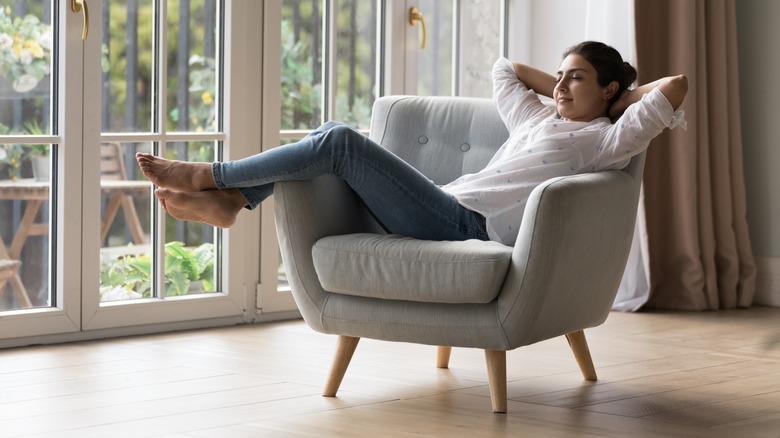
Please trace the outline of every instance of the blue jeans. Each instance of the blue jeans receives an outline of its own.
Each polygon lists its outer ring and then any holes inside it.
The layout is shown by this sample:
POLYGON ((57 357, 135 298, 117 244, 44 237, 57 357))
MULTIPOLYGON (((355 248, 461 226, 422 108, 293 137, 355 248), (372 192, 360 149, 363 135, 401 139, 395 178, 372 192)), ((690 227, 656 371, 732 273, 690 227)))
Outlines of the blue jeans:
POLYGON ((379 223, 387 232, 427 240, 462 240, 473 239, 488 240, 484 216, 461 206, 455 198, 403 160, 345 124, 337 122, 328 122, 298 142, 281 146, 247 158, 226 162, 213 163, 213 176, 217 188, 237 188, 249 204, 251 210, 272 194, 275 181, 308 180, 329 173, 337 175, 353 189, 379 223))

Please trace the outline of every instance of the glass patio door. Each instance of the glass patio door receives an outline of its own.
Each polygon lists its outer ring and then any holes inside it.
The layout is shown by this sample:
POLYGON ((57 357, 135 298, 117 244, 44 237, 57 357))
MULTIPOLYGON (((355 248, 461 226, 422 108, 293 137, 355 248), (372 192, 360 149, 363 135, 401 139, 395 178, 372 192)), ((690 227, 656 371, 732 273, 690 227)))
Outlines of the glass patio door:
POLYGON ((78 255, 81 250, 80 198, 81 170, 80 162, 82 125, 80 113, 83 84, 81 31, 84 23, 81 15, 70 11, 70 1, 32 0, 0 0, 0 339, 70 332, 80 329, 80 281, 78 255))
MULTIPOLYGON (((378 97, 392 94, 490 96, 492 91, 490 79, 491 66, 504 49, 504 21, 506 1, 456 0, 283 0, 265 3, 265 13, 266 45, 264 51, 264 147, 268 148, 299 139, 328 119, 341 120, 367 133, 370 127, 371 107, 378 97), (418 15, 414 21, 411 16, 413 8, 418 15)), ((273 205, 271 200, 262 205, 263 214, 261 259, 264 278, 272 280, 261 283, 258 293, 258 305, 264 313, 295 309, 286 281, 284 267, 280 262, 273 222, 273 205)))
POLYGON ((244 289, 232 288, 227 276, 228 232, 211 226, 173 219, 156 201, 151 183, 141 173, 135 161, 136 152, 145 152, 171 159, 192 162, 210 162, 227 158, 226 112, 225 61, 229 45, 226 14, 242 6, 217 0, 101 0, 93 6, 92 17, 100 17, 98 26, 93 26, 94 38, 86 47, 85 69, 90 75, 85 87, 84 114, 84 235, 83 276, 85 293, 82 305, 84 330, 218 318, 242 320, 245 297, 244 289))
POLYGON ((254 291, 258 278, 258 245, 230 245, 230 234, 258 242, 259 218, 242 217, 230 231, 173 220, 155 202, 152 185, 138 172, 133 155, 139 150, 186 161, 209 161, 250 154, 259 137, 257 102, 262 101, 252 41, 262 41, 262 4, 257 2, 213 0, 0 0, 0 261, 0 345, 24 345, 28 340, 61 333, 140 326, 122 333, 208 325, 244 322, 253 319, 254 291))
MULTIPOLYGON (((367 132, 370 122, 371 106, 380 92, 381 78, 379 74, 381 18, 386 2, 381 0, 283 0, 264 3, 264 27, 267 35, 263 58, 264 70, 263 150, 301 139, 309 132, 330 119, 343 121, 367 132)), ((286 280, 286 273, 280 257, 274 223, 273 198, 261 204, 262 217, 261 238, 261 277, 267 280, 260 283, 257 293, 257 306, 261 313, 276 313, 295 310, 295 305, 286 280)))
POLYGON ((394 5, 394 15, 404 17, 403 82, 394 85, 395 94, 405 94, 439 96, 492 97, 492 88, 490 74, 491 68, 497 57, 505 54, 505 20, 507 0, 490 1, 474 0, 406 0, 394 5), (404 2, 406 7, 403 11, 397 10, 404 2))

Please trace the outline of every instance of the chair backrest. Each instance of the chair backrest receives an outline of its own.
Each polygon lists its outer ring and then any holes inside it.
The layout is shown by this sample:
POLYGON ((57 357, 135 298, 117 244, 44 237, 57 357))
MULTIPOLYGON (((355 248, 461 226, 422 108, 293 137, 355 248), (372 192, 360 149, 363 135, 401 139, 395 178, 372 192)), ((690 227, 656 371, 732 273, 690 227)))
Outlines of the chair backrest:
MULTIPOLYGON (((493 100, 482 98, 412 96, 386 96, 378 99, 374 105, 370 133, 370 138, 402 158, 438 184, 446 184, 464 174, 477 172, 483 168, 509 136, 508 132, 499 115, 493 100)), ((644 154, 634 158, 624 170, 637 180, 641 180, 644 164, 644 154)))
POLYGON ((374 105, 370 135, 372 139, 408 162, 438 184, 446 184, 464 174, 477 172, 483 168, 509 136, 492 100, 481 98, 401 96, 387 96, 377 100, 374 105))
POLYGON ((118 143, 110 142, 101 144, 101 180, 127 180, 122 153, 122 148, 118 143))

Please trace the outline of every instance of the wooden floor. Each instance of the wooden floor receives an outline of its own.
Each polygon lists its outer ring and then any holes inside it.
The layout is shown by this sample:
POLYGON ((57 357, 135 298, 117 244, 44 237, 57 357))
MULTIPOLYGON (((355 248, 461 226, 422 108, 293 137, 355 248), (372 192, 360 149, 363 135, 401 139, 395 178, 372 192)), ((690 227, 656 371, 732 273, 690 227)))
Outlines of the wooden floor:
POLYGON ((315 333, 299 321, 6 350, 0 352, 0 436, 87 437, 322 437, 487 436, 576 437, 780 437, 780 308, 755 308, 748 310, 699 313, 613 313, 603 326, 586 331, 600 380, 594 383, 584 382, 563 337, 508 352, 509 413, 492 414, 482 351, 454 348, 449 370, 435 369, 435 347, 361 340, 337 398, 320 397, 336 338, 315 333))

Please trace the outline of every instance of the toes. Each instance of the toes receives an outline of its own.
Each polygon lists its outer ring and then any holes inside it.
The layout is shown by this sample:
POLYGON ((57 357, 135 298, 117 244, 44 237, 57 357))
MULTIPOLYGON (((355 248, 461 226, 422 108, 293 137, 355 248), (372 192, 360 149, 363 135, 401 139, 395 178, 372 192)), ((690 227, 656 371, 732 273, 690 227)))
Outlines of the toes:
POLYGON ((142 161, 150 161, 151 159, 151 155, 147 153, 141 152, 137 152, 135 156, 137 161, 141 162, 142 161))
POLYGON ((171 195, 171 191, 167 189, 161 188, 159 188, 155 190, 155 194, 164 210, 168 211, 167 200, 167 198, 171 195))
POLYGON ((163 201, 170 197, 173 192, 171 190, 164 188, 159 188, 155 190, 155 194, 160 201, 163 201))

